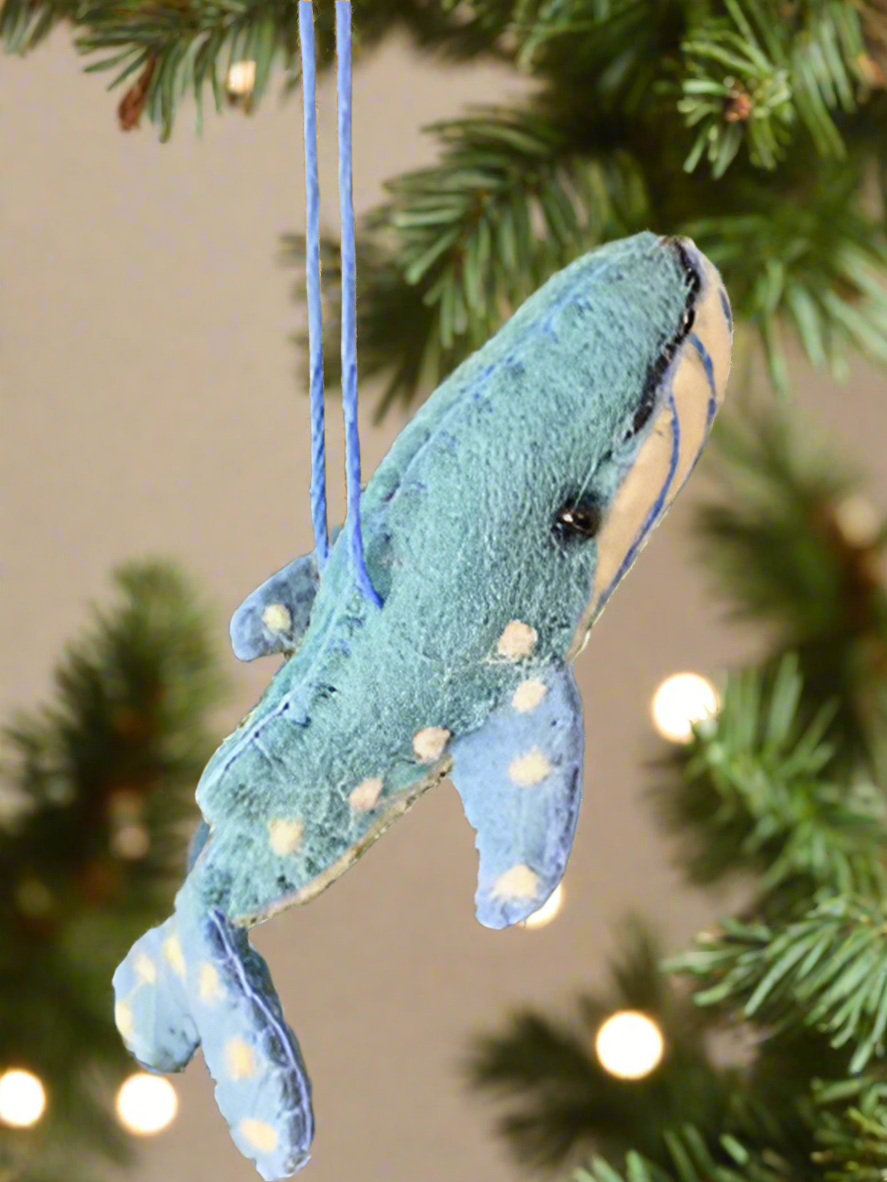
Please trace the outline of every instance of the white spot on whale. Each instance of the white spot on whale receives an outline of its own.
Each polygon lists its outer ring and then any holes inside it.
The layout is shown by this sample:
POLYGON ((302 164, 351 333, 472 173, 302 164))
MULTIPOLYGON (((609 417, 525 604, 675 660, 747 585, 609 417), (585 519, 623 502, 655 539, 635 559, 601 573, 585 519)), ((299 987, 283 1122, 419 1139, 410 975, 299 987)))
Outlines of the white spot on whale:
POLYGON ((538 639, 537 631, 531 626, 519 620, 512 620, 505 627, 497 643, 497 653, 511 661, 516 661, 530 655, 538 639))

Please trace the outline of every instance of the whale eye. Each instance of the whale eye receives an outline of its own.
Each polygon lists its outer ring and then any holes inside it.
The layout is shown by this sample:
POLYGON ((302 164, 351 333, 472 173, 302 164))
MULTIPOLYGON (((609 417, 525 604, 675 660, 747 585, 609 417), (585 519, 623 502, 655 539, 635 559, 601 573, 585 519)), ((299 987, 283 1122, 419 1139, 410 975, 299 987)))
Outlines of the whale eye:
POLYGON ((556 535, 563 539, 576 539, 587 540, 595 537, 601 527, 602 513, 599 505, 591 501, 578 501, 571 499, 564 503, 555 515, 552 527, 556 535))

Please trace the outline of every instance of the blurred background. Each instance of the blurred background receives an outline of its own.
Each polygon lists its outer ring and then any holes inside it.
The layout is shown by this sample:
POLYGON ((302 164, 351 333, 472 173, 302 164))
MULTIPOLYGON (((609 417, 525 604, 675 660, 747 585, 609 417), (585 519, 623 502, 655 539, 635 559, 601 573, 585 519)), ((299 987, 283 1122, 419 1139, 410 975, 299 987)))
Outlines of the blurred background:
MULTIPOLYGON (((110 600, 110 570, 131 559, 166 556, 181 564, 212 610, 212 636, 232 691, 209 719, 218 736, 232 728, 260 695, 277 660, 238 665, 227 646, 227 620, 247 592, 294 556, 310 550, 308 403, 291 334, 304 323, 293 274, 277 261, 280 235, 305 229, 300 101, 267 96, 256 118, 235 109, 206 117, 202 139, 193 134, 191 99, 185 100, 171 141, 162 145, 150 125, 122 135, 100 75, 84 76, 68 30, 60 28, 29 59, 0 58, 0 228, 2 412, 2 718, 52 698, 52 667, 88 618, 88 605, 110 600)), ((313 1078, 318 1125, 309 1172, 313 1182, 359 1176, 365 1180, 469 1178, 503 1182, 521 1172, 494 1131, 495 1106, 465 1086, 459 1067, 470 1034, 495 1028, 511 1008, 535 1004, 553 1011, 602 979, 629 910, 648 916, 669 952, 684 944, 726 904, 684 885, 644 796, 650 780, 643 761, 662 751, 649 714, 653 693, 668 675, 693 670, 709 676, 756 658, 760 630, 727 622, 688 541, 688 524, 716 461, 710 453, 599 624, 577 666, 587 725, 585 797, 559 914, 546 925, 491 933, 473 915, 476 860, 472 834, 448 780, 430 793, 329 892, 253 932, 256 946, 268 961, 313 1078)), ((525 86, 514 72, 494 64, 442 65, 418 56, 398 34, 356 64, 354 82, 354 198, 358 214, 378 202, 386 179, 435 160, 436 146, 419 128, 470 103, 520 99, 525 86)), ((141 1182, 253 1179, 254 1168, 234 1150, 213 1099, 211 1082, 199 1059, 174 1080, 179 1113, 163 1132, 143 1139, 127 1176, 141 1182)), ((872 502, 887 502, 884 374, 858 358, 845 385, 814 371, 792 346, 790 365, 798 406, 869 477, 872 502)), ((337 232, 334 76, 319 80, 318 121, 323 218, 337 232)), ((380 426, 371 421, 379 384, 362 384, 361 442, 365 479, 384 455, 409 415, 396 406, 380 426)), ((330 522, 344 514, 342 427, 337 393, 328 400, 327 437, 330 522)))

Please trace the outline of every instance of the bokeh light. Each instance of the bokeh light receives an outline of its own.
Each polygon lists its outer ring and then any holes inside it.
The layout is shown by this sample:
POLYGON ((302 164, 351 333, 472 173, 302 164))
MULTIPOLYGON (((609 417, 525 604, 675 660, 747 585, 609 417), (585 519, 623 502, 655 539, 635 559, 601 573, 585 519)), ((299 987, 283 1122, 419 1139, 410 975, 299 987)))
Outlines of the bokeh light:
POLYGON ((122 1085, 117 1094, 116 1107, 119 1120, 130 1132, 141 1135, 152 1135, 165 1129, 175 1117, 178 1107, 177 1095, 171 1083, 163 1077, 146 1073, 136 1073, 128 1078, 122 1085))
POLYGON ((849 543, 860 548, 872 545, 876 540, 881 529, 881 519, 875 507, 864 497, 858 494, 852 494, 841 500, 835 508, 835 515, 840 529, 849 543))
POLYGON ((10 1126, 22 1128, 29 1127, 37 1123, 46 1108, 46 1094, 42 1083, 38 1077, 29 1071, 18 1069, 10 1069, 0 1075, 0 1121, 10 1126))
POLYGON ((255 83, 256 67, 256 62, 251 60, 244 60, 232 64, 227 72, 226 87, 229 94, 241 97, 249 95, 252 91, 255 83))
POLYGON ((649 1016, 636 1011, 620 1011, 610 1016, 599 1029, 596 1039, 595 1048, 598 1059, 605 1070, 612 1075, 622 1079, 635 1080, 647 1076, 660 1064, 664 1053, 664 1039, 658 1026, 649 1016))
POLYGON ((692 739, 692 725, 717 714, 720 704, 717 691, 712 683, 700 675, 692 672, 674 674, 662 682, 653 696, 651 710, 654 725, 657 731, 663 738, 676 743, 686 743, 692 739))
POLYGON ((538 927, 546 925, 554 919, 561 909, 563 902, 563 885, 559 883, 549 898, 542 907, 528 917, 525 922, 525 927, 538 927))

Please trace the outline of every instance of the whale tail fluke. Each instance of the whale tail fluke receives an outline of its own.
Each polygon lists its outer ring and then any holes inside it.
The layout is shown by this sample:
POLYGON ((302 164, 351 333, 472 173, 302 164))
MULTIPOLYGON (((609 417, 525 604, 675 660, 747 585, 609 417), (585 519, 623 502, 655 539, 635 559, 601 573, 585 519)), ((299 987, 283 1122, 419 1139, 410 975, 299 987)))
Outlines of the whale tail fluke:
POLYGON ((296 1038, 286 1022, 266 964, 251 946, 245 929, 233 925, 220 910, 192 916, 180 912, 139 939, 114 974, 115 1020, 129 1051, 143 1066, 163 1072, 180 1071, 187 1065, 199 1044, 216 1087, 216 1099, 240 1151, 254 1162, 261 1177, 272 1182, 291 1176, 307 1162, 314 1129, 310 1083, 296 1038))
POLYGON ((150 1069, 165 1072, 182 1071, 191 1059, 200 1041, 187 999, 184 956, 172 918, 150 930, 137 941, 114 974, 115 1020, 127 1049, 140 1064, 150 1069))

